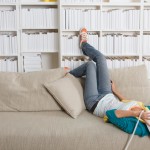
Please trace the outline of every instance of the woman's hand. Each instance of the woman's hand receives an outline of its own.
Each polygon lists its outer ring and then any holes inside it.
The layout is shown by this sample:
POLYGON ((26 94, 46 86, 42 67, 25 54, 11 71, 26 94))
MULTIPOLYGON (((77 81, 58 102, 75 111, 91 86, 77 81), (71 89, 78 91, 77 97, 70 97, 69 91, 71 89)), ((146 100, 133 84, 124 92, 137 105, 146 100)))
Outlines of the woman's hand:
POLYGON ((115 83, 111 80, 111 87, 113 92, 115 93, 117 90, 115 83))
POLYGON ((146 120, 149 120, 150 122, 150 111, 146 111, 145 113, 144 111, 141 117, 142 120, 145 121, 146 124, 150 126, 150 123, 146 120))
POLYGON ((122 95, 118 90, 114 82, 111 80, 111 84, 112 92, 118 97, 120 101, 127 99, 127 98, 122 95))

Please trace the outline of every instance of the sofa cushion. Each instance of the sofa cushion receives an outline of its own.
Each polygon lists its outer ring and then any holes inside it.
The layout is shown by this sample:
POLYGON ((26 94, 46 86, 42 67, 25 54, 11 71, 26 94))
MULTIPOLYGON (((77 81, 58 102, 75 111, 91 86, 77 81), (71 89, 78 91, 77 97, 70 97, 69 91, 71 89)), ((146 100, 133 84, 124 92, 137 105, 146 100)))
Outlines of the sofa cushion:
POLYGON ((74 118, 77 118, 80 113, 85 109, 85 106, 83 96, 83 89, 81 84, 78 79, 77 79, 72 75, 69 72, 66 76, 56 81, 45 84, 44 85, 48 90, 54 97, 59 104, 63 107, 66 112, 74 118))
MULTIPOLYGON (((27 112, 0 112, 0 150, 123 150, 128 140, 130 135, 120 130, 113 125, 108 123, 104 123, 103 119, 93 115, 85 110, 77 119, 73 119, 63 111, 27 112)), ((148 150, 150 147, 150 140, 147 136, 142 138, 138 136, 134 136, 133 140, 130 144, 129 149, 134 150, 148 150)))
POLYGON ((115 83, 119 91, 128 99, 132 100, 132 99, 136 100, 141 101, 145 104, 147 105, 150 104, 150 99, 149 101, 150 95, 150 80, 148 78, 148 74, 146 66, 143 63, 142 65, 130 67, 115 69, 109 69, 110 77, 115 83))
POLYGON ((65 72, 63 68, 56 68, 58 69, 53 69, 42 71, 31 72, 25 73, 20 73, 4 72, 0 72, 0 111, 33 111, 54 110, 61 110, 61 108, 59 105, 48 92, 46 88, 42 85, 45 83, 53 81, 58 79, 64 76, 65 72))

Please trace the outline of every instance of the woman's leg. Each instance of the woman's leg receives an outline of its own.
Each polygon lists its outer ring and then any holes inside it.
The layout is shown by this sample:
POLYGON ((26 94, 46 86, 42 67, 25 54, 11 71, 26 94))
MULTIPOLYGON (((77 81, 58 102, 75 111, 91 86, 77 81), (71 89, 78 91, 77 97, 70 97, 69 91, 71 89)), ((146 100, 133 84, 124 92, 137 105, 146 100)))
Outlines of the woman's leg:
POLYGON ((91 110, 92 106, 104 95, 100 95, 98 92, 97 87, 97 82, 96 67, 94 63, 90 61, 74 69, 69 72, 70 73, 76 77, 80 77, 84 75, 86 75, 85 81, 84 94, 84 99, 86 107, 89 110, 91 110))
POLYGON ((82 48, 83 54, 84 54, 88 56, 94 61, 96 62, 97 76, 97 86, 99 94, 105 94, 112 93, 111 84, 109 76, 109 72, 108 71, 106 59, 104 55, 99 51, 97 50, 89 44, 87 42, 83 42, 82 44, 82 48))

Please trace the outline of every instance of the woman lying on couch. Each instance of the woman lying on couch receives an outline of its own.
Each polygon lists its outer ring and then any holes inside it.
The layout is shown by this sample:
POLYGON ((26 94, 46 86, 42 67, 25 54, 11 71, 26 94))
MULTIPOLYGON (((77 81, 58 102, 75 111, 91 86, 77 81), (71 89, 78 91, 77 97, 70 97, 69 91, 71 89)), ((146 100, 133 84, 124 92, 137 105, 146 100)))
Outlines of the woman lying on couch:
MULTIPOLYGON (((110 80, 108 70, 105 56, 99 51, 97 50, 89 44, 87 42, 87 32, 86 28, 82 28, 80 31, 80 46, 84 54, 90 57, 96 64, 91 61, 87 62, 76 68, 68 72, 71 74, 75 76, 76 77, 81 77, 85 75, 86 75, 84 94, 84 97, 85 105, 88 111, 89 111, 95 115, 101 117, 105 117, 105 119, 109 119, 110 122, 115 124, 113 120, 116 120, 116 126, 119 122, 120 121, 116 119, 122 118, 123 119, 127 118, 133 121, 134 119, 137 121, 136 117, 140 117, 139 116, 142 110, 144 110, 141 117, 143 124, 145 123, 149 125, 150 125, 146 120, 150 120, 150 112, 147 112, 148 108, 148 107, 143 106, 145 105, 141 102, 131 100, 133 101, 127 101, 125 97, 120 94, 116 87, 114 83, 110 80), (109 118, 113 116, 114 116, 113 119, 109 118), (111 115, 108 114, 111 112, 111 115), (114 110, 113 112, 111 111, 114 110)), ((124 128, 124 132, 125 131, 129 133, 132 131, 126 131, 126 128, 127 127, 123 127, 122 123, 117 127, 124 128)), ((149 132, 147 128, 146 130, 147 136, 149 132)), ((133 128, 131 123, 130 128, 131 129, 135 129, 133 128)))

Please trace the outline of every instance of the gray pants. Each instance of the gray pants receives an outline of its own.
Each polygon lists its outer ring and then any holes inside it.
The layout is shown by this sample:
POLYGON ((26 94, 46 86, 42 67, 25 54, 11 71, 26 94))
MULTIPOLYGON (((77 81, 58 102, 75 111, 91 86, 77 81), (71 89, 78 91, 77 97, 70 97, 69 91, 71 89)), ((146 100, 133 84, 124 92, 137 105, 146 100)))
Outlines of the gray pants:
POLYGON ((97 50, 89 44, 87 43, 82 43, 82 48, 83 54, 88 56, 94 61, 90 61, 86 63, 85 63, 78 67, 68 72, 76 77, 81 77, 85 75, 86 76, 85 80, 84 93, 84 100, 86 108, 90 111, 94 104, 107 94, 112 92, 110 79, 105 56, 99 51, 97 50), (95 64, 94 62, 96 62, 96 66, 95 64))

